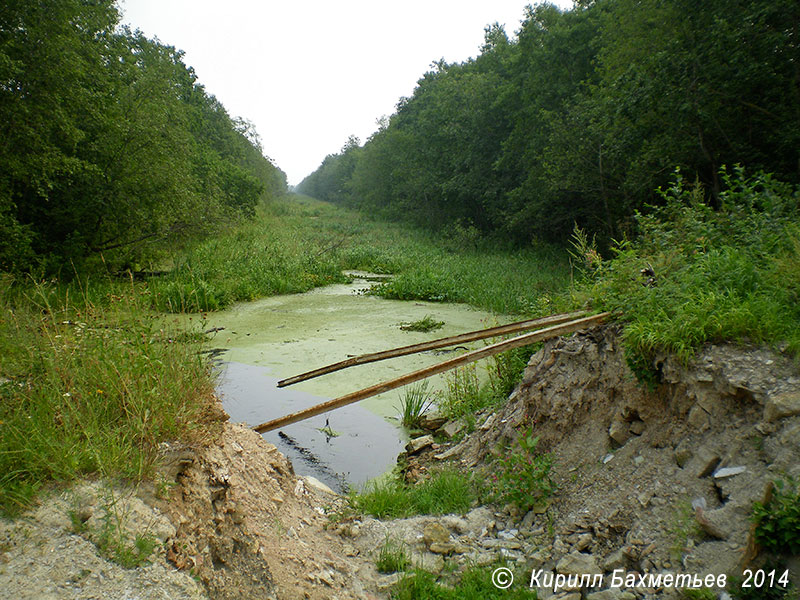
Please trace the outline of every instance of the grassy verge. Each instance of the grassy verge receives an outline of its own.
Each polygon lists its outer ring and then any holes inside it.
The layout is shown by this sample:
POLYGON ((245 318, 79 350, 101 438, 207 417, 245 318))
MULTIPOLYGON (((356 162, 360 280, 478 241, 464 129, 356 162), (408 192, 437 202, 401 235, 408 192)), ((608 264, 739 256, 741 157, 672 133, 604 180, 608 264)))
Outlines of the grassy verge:
POLYGON ((202 311, 222 308, 233 302, 277 294, 298 292, 342 280, 341 271, 349 269, 396 274, 392 281, 379 287, 375 293, 388 298, 461 302, 500 313, 531 314, 553 312, 557 309, 559 294, 568 286, 569 272, 566 254, 549 248, 531 248, 516 252, 503 250, 492 244, 462 246, 455 239, 440 239, 429 233, 402 225, 372 220, 360 213, 301 196, 293 195, 261 207, 254 221, 195 246, 176 261, 176 267, 169 275, 149 280, 155 306, 168 311, 202 311))
POLYGON ((98 286, 90 291, 47 284, 13 288, 9 280, 2 280, 0 294, 0 468, 0 511, 10 515, 24 507, 45 481, 67 481, 84 474, 136 479, 148 475, 157 457, 160 441, 204 435, 213 419, 213 379, 206 362, 199 354, 201 335, 165 329, 163 317, 148 310, 150 300, 144 287, 98 286))

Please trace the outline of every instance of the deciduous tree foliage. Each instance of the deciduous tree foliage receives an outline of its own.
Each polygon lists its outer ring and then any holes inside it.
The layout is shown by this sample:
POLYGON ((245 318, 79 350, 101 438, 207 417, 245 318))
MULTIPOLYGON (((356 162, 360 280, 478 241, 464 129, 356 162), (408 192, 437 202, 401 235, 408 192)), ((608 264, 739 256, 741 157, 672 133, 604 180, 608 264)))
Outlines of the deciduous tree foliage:
POLYGON ((412 96, 404 99, 362 147, 346 146, 342 153, 332 155, 299 187, 309 194, 441 228, 459 221, 527 244, 532 238, 564 240, 576 223, 606 240, 623 235, 634 212, 661 200, 655 189, 668 184, 675 168, 704 185, 714 204, 720 193, 720 168, 739 163, 751 171, 764 170, 792 183, 800 180, 800 4, 791 0, 581 0, 568 12, 546 4, 527 9, 518 34, 511 40, 500 26, 489 27, 478 57, 457 65, 439 61, 419 80, 412 96))
POLYGON ((123 265, 139 258, 157 241, 178 239, 204 232, 221 222, 250 214, 264 193, 274 194, 286 188, 285 175, 265 157, 250 123, 231 119, 220 103, 197 84, 194 72, 183 63, 181 52, 117 25, 119 17, 113 0, 58 0, 51 2, 6 0, 0 20, 0 270, 43 269, 50 272, 99 252, 123 265))

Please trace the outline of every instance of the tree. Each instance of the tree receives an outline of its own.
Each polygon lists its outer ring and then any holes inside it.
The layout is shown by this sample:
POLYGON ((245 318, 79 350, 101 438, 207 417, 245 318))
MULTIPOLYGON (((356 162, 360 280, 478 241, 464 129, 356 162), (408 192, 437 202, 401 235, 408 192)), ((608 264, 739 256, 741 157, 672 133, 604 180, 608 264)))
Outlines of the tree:
POLYGON ((0 268, 16 270, 38 267, 50 272, 99 252, 118 264, 129 264, 143 256, 156 240, 175 242, 187 236, 202 234, 219 223, 251 214, 266 189, 273 194, 285 191, 285 175, 264 157, 251 126, 232 120, 220 103, 204 91, 178 51, 124 28, 117 28, 118 15, 113 1, 61 0, 55 4, 12 0, 0 17, 0 237, 10 241, 0 243, 0 268))

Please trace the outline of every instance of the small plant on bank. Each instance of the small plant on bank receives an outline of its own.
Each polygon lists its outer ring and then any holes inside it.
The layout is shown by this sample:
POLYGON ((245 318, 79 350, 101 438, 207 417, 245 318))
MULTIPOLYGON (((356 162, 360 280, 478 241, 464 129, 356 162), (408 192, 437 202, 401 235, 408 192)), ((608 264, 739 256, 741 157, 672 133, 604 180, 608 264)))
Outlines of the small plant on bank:
POLYGON ((537 344, 513 349, 491 356, 487 366, 489 377, 489 385, 493 396, 498 402, 505 401, 521 380, 525 369, 532 355, 541 346, 537 344))
POLYGON ((509 453, 498 458, 496 473, 490 477, 490 496, 493 501, 504 504, 513 503, 523 510, 542 505, 554 493, 556 486, 550 476, 553 460, 552 455, 537 453, 538 437, 534 437, 532 431, 528 431, 519 438, 519 451, 509 453))
POLYGON ((158 473, 154 482, 155 486, 155 496, 160 499, 165 500, 169 500, 171 495, 172 488, 176 486, 176 482, 169 479, 158 473))
POLYGON ((695 510, 690 502, 688 500, 679 502, 676 508, 670 530, 673 542, 670 548, 670 554, 676 561, 680 561, 686 548, 688 541, 690 537, 697 540, 705 539, 706 534, 700 527, 695 517, 695 510))
POLYGON ((404 331, 410 331, 426 333, 440 329, 445 325, 445 321, 436 321, 431 315, 427 315, 419 320, 412 322, 404 322, 400 324, 400 329, 404 331))
POLYGON ((746 578, 741 574, 733 574, 729 577, 727 590, 732 598, 736 600, 796 600, 799 596, 797 587, 786 579, 781 578, 781 574, 786 573, 786 565, 768 561, 761 569, 765 574, 773 572, 777 575, 775 580, 766 579, 763 586, 757 586, 753 579, 748 579, 747 587, 743 587, 746 578))
POLYGON ((428 381, 426 380, 419 383, 407 387, 401 400, 399 411, 401 415, 401 422, 404 427, 411 429, 418 427, 422 417, 431 406, 432 401, 428 392, 428 381))
POLYGON ((786 480, 776 480, 772 498, 765 504, 755 502, 753 508, 753 519, 756 523, 755 534, 755 539, 763 548, 772 553, 793 555, 800 554, 800 483, 793 477, 786 480))
POLYGON ((376 567, 379 573, 389 574, 404 571, 411 564, 404 543, 388 535, 379 551, 378 557, 376 561, 376 567))
POLYGON ((67 512, 74 533, 81 536, 94 543, 101 555, 125 568, 135 568, 147 562, 158 544, 158 539, 146 530, 135 535, 131 535, 128 509, 126 509, 124 499, 108 488, 99 504, 99 526, 92 526, 93 501, 85 497, 76 495, 72 497, 71 507, 67 512))
POLYGON ((584 278, 592 278, 596 276, 602 268, 603 264, 602 258, 597 249, 596 237, 593 235, 591 240, 585 231, 575 224, 572 235, 569 241, 571 248, 568 249, 571 267, 577 268, 584 278))
POLYGON ((468 511, 476 498, 475 485, 470 476, 451 469, 445 469, 432 473, 429 478, 414 485, 409 485, 395 478, 369 483, 362 493, 352 493, 349 498, 351 510, 364 514, 370 514, 379 518, 400 518, 420 514, 431 514, 464 513, 468 511))

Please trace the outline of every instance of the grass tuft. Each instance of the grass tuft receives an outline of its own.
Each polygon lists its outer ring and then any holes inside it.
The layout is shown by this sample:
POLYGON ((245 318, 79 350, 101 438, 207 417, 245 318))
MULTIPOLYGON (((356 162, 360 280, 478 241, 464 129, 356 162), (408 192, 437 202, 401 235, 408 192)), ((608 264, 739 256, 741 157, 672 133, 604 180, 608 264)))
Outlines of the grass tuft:
POLYGON ((445 321, 436 321, 431 315, 427 315, 418 321, 401 323, 400 329, 404 331, 410 331, 426 333, 440 329, 445 325, 445 321))
POLYGON ((437 582, 437 576, 420 569, 416 569, 403 578, 395 587, 391 596, 393 600, 498 600, 505 599, 520 600, 536 599, 536 592, 528 588, 523 574, 518 572, 516 576, 517 583, 506 590, 498 588, 492 581, 492 575, 497 565, 486 567, 471 567, 462 574, 460 580, 454 585, 443 585, 437 582))
POLYGON ((401 424, 408 429, 412 429, 418 427, 422 417, 427 411, 431 405, 432 401, 428 392, 428 381, 424 380, 421 382, 408 386, 405 390, 400 403, 399 411, 401 415, 401 424))
POLYGON ((429 514, 433 515, 468 512, 476 498, 475 485, 469 476, 454 470, 442 470, 431 474, 430 478, 413 485, 408 485, 395 479, 369 483, 362 493, 352 493, 349 499, 351 507, 357 512, 371 515, 381 518, 400 518, 420 514, 429 514))

